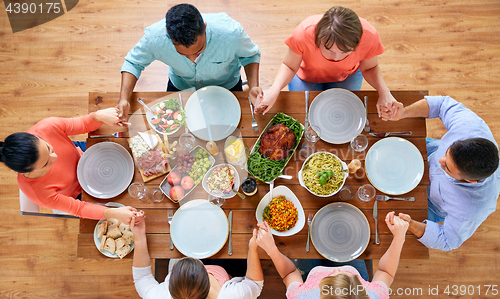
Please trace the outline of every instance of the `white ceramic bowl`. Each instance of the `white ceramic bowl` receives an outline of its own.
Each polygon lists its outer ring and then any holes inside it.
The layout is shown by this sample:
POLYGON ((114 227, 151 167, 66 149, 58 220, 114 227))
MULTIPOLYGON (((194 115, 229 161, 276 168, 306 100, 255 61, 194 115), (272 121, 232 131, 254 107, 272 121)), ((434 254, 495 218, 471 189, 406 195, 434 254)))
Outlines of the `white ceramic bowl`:
POLYGON ((212 168, 208 170, 204 177, 202 181, 202 185, 205 191, 211 195, 217 197, 224 198, 226 199, 234 197, 236 194, 233 190, 228 193, 219 193, 211 191, 208 187, 207 180, 211 173, 217 168, 223 166, 228 166, 233 171, 234 175, 234 187, 232 188, 239 188, 240 184, 240 181, 238 172, 235 167, 229 164, 223 163, 224 164, 219 164, 212 167, 212 168))
POLYGON ((348 167, 346 163, 341 160, 335 155, 331 153, 327 152, 316 152, 308 157, 304 162, 302 166, 302 167, 298 173, 298 179, 301 186, 305 188, 311 193, 314 195, 321 197, 329 197, 334 195, 340 191, 345 183, 346 180, 348 176, 348 167), (315 155, 319 154, 320 153, 324 153, 332 156, 339 160, 342 166, 342 168, 345 173, 343 181, 340 187, 332 193, 327 195, 320 195, 315 193, 308 188, 305 184, 302 178, 302 172, 304 167, 311 158, 315 155))
MULTIPOLYGON (((285 196, 286 199, 291 201, 297 209, 298 213, 298 218, 297 222, 294 227, 286 231, 281 232, 271 229, 272 234, 278 236, 288 236, 293 235, 301 231, 305 224, 305 216, 303 208, 300 202, 296 196, 288 187, 284 186, 278 186, 273 189, 273 198, 281 195, 285 196)), ((261 200, 256 210, 256 218, 258 222, 263 222, 263 214, 264 208, 268 206, 271 200, 269 197, 270 193, 267 193, 261 200)))

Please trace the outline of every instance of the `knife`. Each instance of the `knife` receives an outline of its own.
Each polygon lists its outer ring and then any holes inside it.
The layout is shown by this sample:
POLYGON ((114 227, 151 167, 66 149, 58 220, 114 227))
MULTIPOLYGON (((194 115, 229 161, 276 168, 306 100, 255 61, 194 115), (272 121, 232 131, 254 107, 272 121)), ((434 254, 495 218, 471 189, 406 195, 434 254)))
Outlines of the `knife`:
POLYGON ((412 135, 412 131, 403 131, 399 132, 384 132, 376 133, 370 132, 369 134, 372 136, 376 137, 380 137, 397 136, 395 135, 404 136, 410 136, 412 135))
POLYGON ((377 207, 378 202, 376 201, 375 201, 373 209, 373 216, 375 220, 375 244, 380 244, 379 236, 378 231, 378 205, 377 207))
POLYGON ((370 127, 368 117, 368 96, 365 95, 364 98, 365 109, 366 117, 365 126, 364 128, 365 132, 370 132, 370 127))
POLYGON ((228 218, 229 228, 229 240, 228 251, 228 255, 232 255, 232 235, 231 237, 232 231, 232 211, 230 211, 229 214, 228 218))
POLYGON ((305 115, 305 126, 304 130, 306 131, 309 126, 308 112, 309 100, 309 91, 305 91, 305 102, 306 106, 305 115))

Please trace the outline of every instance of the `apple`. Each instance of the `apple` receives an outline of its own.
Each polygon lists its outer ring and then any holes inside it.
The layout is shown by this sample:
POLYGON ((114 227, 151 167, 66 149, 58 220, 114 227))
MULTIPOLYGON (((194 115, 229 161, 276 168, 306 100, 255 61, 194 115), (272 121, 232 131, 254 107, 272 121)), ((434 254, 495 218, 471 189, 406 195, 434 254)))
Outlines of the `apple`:
POLYGON ((175 201, 178 201, 184 197, 185 193, 184 194, 184 189, 180 186, 175 186, 170 189, 169 194, 170 198, 175 201))
POLYGON ((194 181, 192 177, 188 176, 184 176, 181 181, 181 185, 183 189, 187 191, 191 189, 193 187, 194 183, 194 181))
POLYGON ((172 186, 179 185, 181 181, 181 175, 177 172, 173 171, 168 174, 167 179, 168 183, 172 186))

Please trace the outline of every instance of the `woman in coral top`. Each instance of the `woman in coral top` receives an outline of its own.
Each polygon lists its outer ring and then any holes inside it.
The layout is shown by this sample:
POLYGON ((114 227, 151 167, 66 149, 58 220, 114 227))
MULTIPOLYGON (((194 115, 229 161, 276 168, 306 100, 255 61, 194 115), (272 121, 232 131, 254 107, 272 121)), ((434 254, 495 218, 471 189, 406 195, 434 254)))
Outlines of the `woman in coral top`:
POLYGON ((322 15, 314 15, 307 18, 295 28, 291 35, 285 41, 288 47, 284 60, 272 85, 264 94, 257 98, 255 105, 255 112, 264 114, 273 106, 280 92, 288 84, 289 91, 299 91, 303 90, 320 91, 332 88, 342 88, 350 90, 360 90, 363 78, 379 92, 377 107, 380 116, 380 109, 391 112, 395 109, 393 105, 396 101, 387 87, 382 77, 377 56, 383 53, 384 49, 378 33, 375 28, 364 19, 358 17, 354 11, 340 6, 335 6, 322 15))
POLYGON ((394 236, 391 244, 386 252, 381 258, 378 265, 378 269, 374 274, 372 282, 365 281, 357 270, 353 266, 331 267, 325 267, 319 266, 312 269, 309 273, 305 282, 303 280, 299 271, 291 260, 280 252, 275 243, 268 224, 266 223, 258 223, 259 229, 256 240, 257 244, 269 255, 282 279, 287 288, 286 295, 287 299, 331 299, 335 298, 378 299, 385 299, 389 298, 389 288, 393 281, 399 264, 400 256, 409 224, 394 213, 395 212, 391 212, 386 215, 385 221, 394 236))
POLYGON ((8 136, 4 142, 0 142, 0 161, 4 163, 10 168, 18 173, 18 185, 22 192, 31 200, 37 204, 46 208, 59 210, 83 218, 96 219, 115 218, 128 224, 137 211, 133 207, 110 208, 103 206, 89 203, 76 199, 82 191, 77 178, 77 168, 78 162, 83 152, 71 140, 68 136, 83 134, 96 130, 103 124, 118 126, 119 119, 115 107, 98 111, 85 116, 74 118, 61 118, 53 117, 42 120, 26 132, 15 133, 8 136))

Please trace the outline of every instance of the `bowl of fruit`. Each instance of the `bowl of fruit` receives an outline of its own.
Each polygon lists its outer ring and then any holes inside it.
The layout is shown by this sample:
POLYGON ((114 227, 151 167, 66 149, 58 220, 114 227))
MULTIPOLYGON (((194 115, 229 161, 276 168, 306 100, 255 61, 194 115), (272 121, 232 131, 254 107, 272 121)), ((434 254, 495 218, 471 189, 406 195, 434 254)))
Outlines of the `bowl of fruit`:
POLYGON ((212 167, 216 159, 200 146, 197 146, 189 152, 181 155, 177 158, 177 164, 170 172, 160 184, 160 188, 165 195, 171 200, 176 203, 178 202, 190 193, 202 180, 207 171, 212 167))

